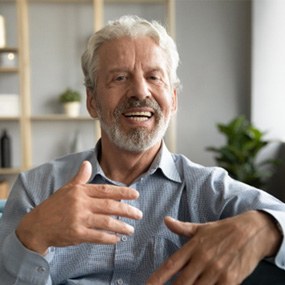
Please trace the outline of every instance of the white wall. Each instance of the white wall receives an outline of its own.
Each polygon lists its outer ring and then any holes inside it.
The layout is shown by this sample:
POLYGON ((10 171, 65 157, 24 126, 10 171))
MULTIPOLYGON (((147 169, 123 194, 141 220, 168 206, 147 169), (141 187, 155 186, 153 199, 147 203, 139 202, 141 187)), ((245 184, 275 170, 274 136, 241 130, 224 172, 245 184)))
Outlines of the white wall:
POLYGON ((178 116, 178 130, 177 142, 178 150, 197 162, 208 165, 214 164, 212 153, 204 151, 206 147, 213 145, 218 146, 223 143, 223 138, 216 129, 216 122, 226 123, 238 114, 245 114, 249 117, 250 107, 250 64, 251 8, 250 1, 230 1, 224 0, 205 1, 177 0, 177 41, 181 56, 181 66, 179 72, 184 88, 179 98, 180 104, 178 116))
MULTIPOLYGON (((229 1, 225 0, 176 0, 176 39, 181 58, 179 73, 183 86, 182 92, 179 96, 179 107, 177 119, 177 151, 185 154, 194 161, 208 165, 214 164, 212 153, 206 152, 205 147, 211 145, 219 145, 223 141, 215 126, 217 122, 227 122, 237 115, 243 113, 249 116, 250 104, 250 31, 251 18, 250 13, 250 1, 242 0, 229 1)), ((60 112, 56 99, 59 92, 67 86, 83 90, 79 58, 89 35, 92 31, 92 9, 91 4, 81 4, 37 3, 31 0, 29 12, 30 24, 32 108, 33 114, 60 112)), ((76 129, 80 128, 84 129, 83 139, 84 147, 93 147, 93 129, 86 125, 67 123, 50 124, 46 123, 33 123, 33 163, 37 164, 64 153, 76 129)), ((105 13, 105 20, 113 19, 125 14, 137 14, 148 19, 156 19, 165 24, 164 10, 163 6, 159 4, 126 5, 108 4, 105 13)), ((9 10, 9 4, 0 2, 0 10, 4 8, 9 10)), ((0 91, 5 83, 0 81, 0 91)))
POLYGON ((285 0, 259 0, 254 2, 253 9, 253 54, 252 77, 252 119, 254 123, 268 131, 268 137, 271 139, 277 139, 285 142, 285 52, 285 0))
POLYGON ((271 180, 268 191, 285 202, 285 196, 284 187, 285 179, 284 175, 285 171, 285 73, 285 1, 281 0, 259 0, 253 2, 253 20, 252 71, 252 121, 259 127, 267 131, 267 138, 276 142, 266 149, 262 156, 276 157, 282 161, 271 180))

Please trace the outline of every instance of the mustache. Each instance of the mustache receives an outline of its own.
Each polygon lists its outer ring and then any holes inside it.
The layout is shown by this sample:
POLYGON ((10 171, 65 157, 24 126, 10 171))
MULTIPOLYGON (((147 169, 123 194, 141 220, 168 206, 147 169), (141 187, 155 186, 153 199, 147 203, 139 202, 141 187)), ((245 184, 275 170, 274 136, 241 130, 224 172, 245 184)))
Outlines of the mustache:
POLYGON ((141 100, 137 98, 132 97, 120 103, 116 109, 115 110, 115 114, 120 114, 126 111, 131 108, 134 108, 145 107, 151 108, 155 111, 153 112, 161 113, 161 109, 159 105, 155 100, 148 98, 141 100))

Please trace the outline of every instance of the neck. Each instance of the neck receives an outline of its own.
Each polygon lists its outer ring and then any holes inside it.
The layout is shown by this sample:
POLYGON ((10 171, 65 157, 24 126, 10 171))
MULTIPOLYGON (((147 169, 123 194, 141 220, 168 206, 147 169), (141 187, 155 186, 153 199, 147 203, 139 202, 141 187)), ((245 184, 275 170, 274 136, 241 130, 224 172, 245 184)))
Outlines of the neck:
POLYGON ((161 142, 147 150, 142 152, 136 153, 124 150, 118 147, 105 138, 103 136, 101 139, 101 155, 99 159, 99 162, 106 176, 111 179, 118 182, 124 183, 125 185, 129 185, 135 180, 142 174, 147 171, 159 150, 161 146, 161 142))

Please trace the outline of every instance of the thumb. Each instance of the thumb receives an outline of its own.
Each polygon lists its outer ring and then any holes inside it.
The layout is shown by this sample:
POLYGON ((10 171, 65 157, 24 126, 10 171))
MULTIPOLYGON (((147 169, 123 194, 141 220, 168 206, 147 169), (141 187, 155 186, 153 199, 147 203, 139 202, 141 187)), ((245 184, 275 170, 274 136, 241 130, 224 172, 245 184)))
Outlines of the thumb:
POLYGON ((191 237, 196 233, 198 228, 200 225, 198 224, 186 222, 182 222, 171 217, 167 216, 168 217, 165 217, 164 221, 167 227, 173 232, 179 235, 182 235, 186 237, 191 237))
POLYGON ((92 166, 90 162, 88 161, 83 161, 78 172, 77 173, 73 178, 71 182, 73 184, 86 184, 89 180, 92 174, 92 166))

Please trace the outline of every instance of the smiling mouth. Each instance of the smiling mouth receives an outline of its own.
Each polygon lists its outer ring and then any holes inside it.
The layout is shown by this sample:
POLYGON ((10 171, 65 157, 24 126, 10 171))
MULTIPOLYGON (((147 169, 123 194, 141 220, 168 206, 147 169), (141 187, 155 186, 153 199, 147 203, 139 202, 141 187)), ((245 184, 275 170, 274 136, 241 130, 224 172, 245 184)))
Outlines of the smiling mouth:
POLYGON ((148 111, 141 111, 139 112, 132 112, 124 113, 124 116, 133 120, 140 121, 145 121, 149 119, 153 116, 153 113, 148 111))

